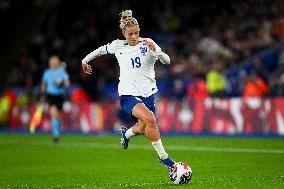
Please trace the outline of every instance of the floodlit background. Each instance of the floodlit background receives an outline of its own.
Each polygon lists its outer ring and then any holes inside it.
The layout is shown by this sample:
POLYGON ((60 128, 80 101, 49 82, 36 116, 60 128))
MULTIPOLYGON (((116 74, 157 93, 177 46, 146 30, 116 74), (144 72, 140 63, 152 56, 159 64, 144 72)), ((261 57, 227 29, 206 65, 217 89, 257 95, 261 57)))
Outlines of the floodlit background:
MULTIPOLYGON (((135 1, 113 0, 99 1, 35 0, 31 1, 1 0, 0 5, 1 35, 0 66, 1 70, 0 79, 0 129, 27 130, 30 121, 39 98, 39 85, 49 56, 57 53, 66 65, 66 70, 70 74, 72 85, 66 92, 68 98, 64 106, 64 131, 103 132, 113 132, 119 125, 131 123, 129 119, 120 109, 117 91, 119 68, 114 56, 104 56, 96 59, 91 63, 94 67, 94 72, 91 76, 83 75, 81 68, 81 60, 93 50, 118 38, 123 39, 119 28, 120 10, 132 9, 141 27, 141 36, 153 38, 171 58, 171 65, 166 66, 158 62, 156 66, 156 77, 159 90, 157 96, 157 114, 162 132, 200 133, 204 132, 224 134, 284 134, 283 108, 284 104, 284 51, 283 43, 284 35, 284 4, 281 0, 235 1, 230 2, 212 1, 163 1, 141 0, 135 1)), ((50 126, 48 115, 44 115, 38 129, 49 132, 50 126)))

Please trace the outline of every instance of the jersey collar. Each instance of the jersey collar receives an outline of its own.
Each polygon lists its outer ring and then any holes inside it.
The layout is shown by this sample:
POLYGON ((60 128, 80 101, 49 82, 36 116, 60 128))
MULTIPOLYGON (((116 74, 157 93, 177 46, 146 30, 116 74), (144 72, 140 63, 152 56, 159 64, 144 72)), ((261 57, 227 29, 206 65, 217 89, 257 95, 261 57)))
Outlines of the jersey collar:
MULTIPOLYGON (((138 43, 137 44, 141 42, 143 42, 143 41, 140 36, 138 43)), ((125 40, 124 45, 128 45, 127 40, 125 40)))

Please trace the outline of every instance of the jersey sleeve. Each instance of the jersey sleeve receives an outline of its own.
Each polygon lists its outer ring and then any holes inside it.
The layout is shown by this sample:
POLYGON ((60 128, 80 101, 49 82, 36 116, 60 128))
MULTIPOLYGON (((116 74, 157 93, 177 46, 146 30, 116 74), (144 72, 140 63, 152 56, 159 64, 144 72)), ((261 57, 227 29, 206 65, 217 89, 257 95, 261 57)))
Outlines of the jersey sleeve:
POLYGON ((116 49, 118 42, 118 40, 116 40, 112 41, 112 42, 102 46, 96 49, 85 57, 82 61, 82 64, 85 64, 89 62, 97 57, 101 56, 102 55, 109 54, 113 54, 115 53, 117 48, 116 49))
POLYGON ((44 71, 42 79, 42 81, 46 83, 48 78, 48 76, 47 71, 44 71))
POLYGON ((63 74, 62 72, 63 78, 64 82, 65 81, 69 79, 69 76, 65 69, 62 69, 63 74))
POLYGON ((110 43, 106 45, 104 46, 106 46, 106 50, 108 54, 115 54, 116 51, 119 44, 119 40, 115 40, 110 43))
POLYGON ((149 37, 147 40, 150 42, 154 43, 156 50, 155 52, 160 52, 161 50, 160 46, 151 39, 149 37))
POLYGON ((150 38, 146 40, 150 41, 148 42, 153 42, 155 46, 156 50, 154 51, 152 51, 150 50, 154 57, 155 55, 156 59, 158 59, 164 64, 170 64, 170 58, 167 54, 163 52, 159 46, 151 39, 150 38))

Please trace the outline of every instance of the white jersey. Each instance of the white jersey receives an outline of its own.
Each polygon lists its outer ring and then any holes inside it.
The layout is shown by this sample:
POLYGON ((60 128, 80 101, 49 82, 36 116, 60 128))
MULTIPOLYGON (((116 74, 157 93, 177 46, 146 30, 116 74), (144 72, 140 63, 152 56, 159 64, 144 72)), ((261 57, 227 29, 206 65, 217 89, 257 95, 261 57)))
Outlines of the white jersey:
POLYGON ((157 59, 160 59, 162 63, 166 64, 170 64, 170 59, 168 55, 162 52, 160 47, 152 40, 148 38, 141 38, 136 46, 132 46, 128 45, 126 40, 115 40, 108 44, 100 47, 89 54, 82 60, 82 64, 87 63, 93 59, 101 55, 108 54, 114 54, 118 61, 120 69, 120 75, 119 80, 118 91, 119 95, 127 95, 147 97, 150 96, 158 91, 156 84, 155 75, 154 65, 157 59), (155 44, 156 50, 155 52, 151 51, 146 45, 143 45, 143 40, 146 40, 155 44))

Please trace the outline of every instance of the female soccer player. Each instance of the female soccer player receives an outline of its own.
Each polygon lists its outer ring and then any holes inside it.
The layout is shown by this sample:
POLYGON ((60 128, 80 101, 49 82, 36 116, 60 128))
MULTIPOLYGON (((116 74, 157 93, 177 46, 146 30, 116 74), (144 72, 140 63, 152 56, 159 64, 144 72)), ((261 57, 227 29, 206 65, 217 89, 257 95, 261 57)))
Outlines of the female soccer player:
POLYGON ((154 65, 158 58, 163 64, 170 64, 170 59, 168 55, 161 51, 161 48, 152 40, 148 38, 139 38, 140 29, 138 22, 132 15, 132 10, 126 10, 121 13, 120 28, 125 39, 126 40, 115 40, 108 44, 100 47, 89 54, 82 60, 82 69, 87 74, 92 74, 92 67, 87 63, 97 57, 106 54, 114 54, 119 62, 120 72, 118 91, 120 98, 120 102, 122 109, 137 119, 137 123, 129 129, 125 127, 120 127, 121 139, 121 143, 124 149, 128 148, 129 139, 134 136, 140 134, 145 134, 146 136, 151 142, 158 155, 158 158, 166 167, 171 168, 175 163, 168 155, 165 151, 161 141, 160 134, 155 115, 155 108, 154 95, 158 90, 156 85, 154 65))
POLYGON ((42 80, 41 88, 41 92, 45 94, 46 95, 46 99, 49 105, 49 111, 51 118, 52 132, 53 140, 55 143, 59 141, 61 122, 61 115, 62 105, 64 101, 64 88, 66 88, 70 85, 69 76, 65 69, 61 67, 61 62, 58 56, 51 56, 49 59, 49 68, 44 72, 42 80))

